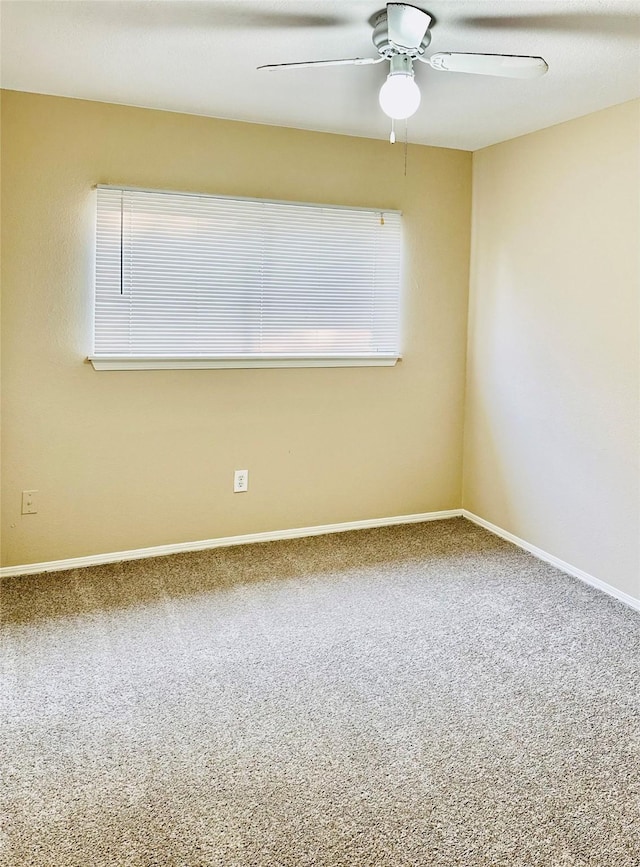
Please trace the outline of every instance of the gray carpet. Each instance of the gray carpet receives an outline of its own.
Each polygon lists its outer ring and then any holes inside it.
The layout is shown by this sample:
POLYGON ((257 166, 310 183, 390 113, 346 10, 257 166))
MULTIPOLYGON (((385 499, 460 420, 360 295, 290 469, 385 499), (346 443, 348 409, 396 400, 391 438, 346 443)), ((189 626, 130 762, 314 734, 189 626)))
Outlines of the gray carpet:
POLYGON ((540 562, 463 519, 188 554, 4 581, 2 594, 4 683, 2 863, 14 865, 284 867, 305 865, 481 867, 637 867, 640 862, 640 619, 631 609, 540 562))

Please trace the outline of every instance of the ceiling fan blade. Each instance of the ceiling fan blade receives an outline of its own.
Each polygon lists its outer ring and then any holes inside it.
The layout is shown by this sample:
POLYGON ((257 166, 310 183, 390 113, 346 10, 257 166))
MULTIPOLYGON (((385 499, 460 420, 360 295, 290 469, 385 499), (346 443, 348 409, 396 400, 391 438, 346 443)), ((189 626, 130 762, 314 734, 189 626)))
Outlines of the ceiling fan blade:
POLYGON ((465 28, 488 30, 506 30, 510 31, 521 30, 578 34, 595 34, 601 37, 605 34, 637 40, 640 26, 640 8, 637 3, 622 3, 628 7, 618 11, 608 8, 605 14, 595 14, 579 8, 567 11, 568 4, 556 4, 560 9, 551 11, 547 14, 522 14, 511 11, 506 15, 489 15, 465 16, 454 19, 455 25, 465 28))
POLYGON ((548 65, 542 57, 471 53, 438 53, 425 60, 435 69, 439 70, 526 79, 539 77, 548 71, 548 65))
POLYGON ((257 67, 258 70, 263 70, 270 71, 286 69, 296 69, 312 67, 342 66, 347 65, 369 65, 379 63, 386 59, 383 56, 376 58, 359 58, 317 61, 299 62, 278 64, 264 65, 257 67))
POLYGON ((387 8, 387 17, 388 39, 397 47, 407 49, 414 49, 419 48, 432 20, 430 15, 417 7, 400 3, 388 3, 387 8))

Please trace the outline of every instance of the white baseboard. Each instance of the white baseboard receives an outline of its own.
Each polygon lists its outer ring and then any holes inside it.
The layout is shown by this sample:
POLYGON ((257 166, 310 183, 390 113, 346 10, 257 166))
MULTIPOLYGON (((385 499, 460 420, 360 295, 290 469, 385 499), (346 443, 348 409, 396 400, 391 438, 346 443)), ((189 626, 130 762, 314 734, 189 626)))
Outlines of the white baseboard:
POLYGON ((496 535, 530 553, 539 559, 552 565, 564 572, 615 598, 640 612, 640 600, 627 594, 611 585, 552 555, 463 508, 462 516, 496 535))
POLYGON ((12 577, 73 569, 118 562, 164 556, 173 554, 264 542, 306 537, 373 528, 448 519, 462 516, 496 535, 530 553, 539 559, 623 602, 636 610, 640 611, 640 600, 571 565, 465 509, 454 509, 441 511, 363 520, 226 537, 99 554, 53 561, 4 567, 0 568, 0 577, 12 577))
POLYGON ((65 570, 124 561, 164 556, 172 554, 263 542, 322 535, 356 530, 447 519, 462 516, 462 510, 457 509, 399 516, 378 518, 300 528, 264 532, 190 542, 180 543, 52 561, 4 567, 0 568, 0 577, 9 577, 65 570))

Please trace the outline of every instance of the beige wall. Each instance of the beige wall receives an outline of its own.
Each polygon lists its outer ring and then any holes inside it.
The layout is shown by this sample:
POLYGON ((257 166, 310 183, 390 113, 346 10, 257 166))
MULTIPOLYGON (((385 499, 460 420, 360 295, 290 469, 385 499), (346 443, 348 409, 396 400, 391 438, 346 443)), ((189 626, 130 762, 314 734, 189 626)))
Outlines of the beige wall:
POLYGON ((6 91, 2 103, 3 458, 2 564, 14 565, 221 536, 460 507, 461 463, 472 156, 462 152, 410 146, 407 178, 403 177, 403 148, 378 141, 306 132, 6 91), (91 350, 93 213, 91 188, 95 183, 121 183, 139 186, 403 209, 406 235, 406 332, 404 360, 394 368, 97 372, 83 360, 91 350), (39 489, 39 514, 20 516, 21 490, 39 489), (234 468, 250 469, 250 492, 240 495, 231 493, 234 468))
POLYGON ((630 595, 640 598, 639 399, 640 102, 632 102, 474 153, 473 236, 464 470, 464 505, 469 510, 630 595))

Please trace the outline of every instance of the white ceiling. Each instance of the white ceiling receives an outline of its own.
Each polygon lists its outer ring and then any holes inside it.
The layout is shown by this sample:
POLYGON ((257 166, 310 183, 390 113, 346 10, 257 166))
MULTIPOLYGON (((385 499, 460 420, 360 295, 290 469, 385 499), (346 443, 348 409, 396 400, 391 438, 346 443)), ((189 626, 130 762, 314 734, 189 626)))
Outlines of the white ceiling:
MULTIPOLYGON (((371 42, 370 16, 386 5, 378 0, 100 0, 1 0, 1 85, 5 88, 141 106, 292 127, 386 139, 390 123, 378 107, 377 92, 386 77, 387 64, 297 70, 268 73, 255 70, 261 64, 376 55, 371 42)), ((423 0, 413 1, 436 17, 428 54, 445 51, 540 55, 548 61, 550 73, 535 80, 512 80, 437 71, 417 62, 416 78, 422 91, 422 106, 407 125, 410 142, 473 150, 640 96, 640 0, 423 0)))

